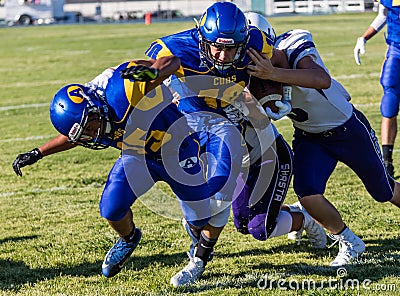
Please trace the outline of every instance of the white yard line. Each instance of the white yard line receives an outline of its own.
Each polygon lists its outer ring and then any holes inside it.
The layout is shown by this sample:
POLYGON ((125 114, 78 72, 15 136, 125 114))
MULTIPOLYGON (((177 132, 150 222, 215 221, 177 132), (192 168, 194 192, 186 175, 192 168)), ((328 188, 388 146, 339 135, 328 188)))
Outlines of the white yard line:
POLYGON ((19 141, 25 141, 38 140, 51 138, 55 137, 55 133, 54 135, 45 135, 33 136, 22 138, 18 138, 4 139, 0 140, 0 143, 14 142, 19 141))
POLYGON ((0 193, 0 197, 6 197, 23 194, 25 195, 33 193, 55 192, 61 191, 72 190, 88 190, 96 188, 97 187, 92 186, 88 185, 90 186, 77 188, 75 187, 71 187, 71 188, 63 186, 61 187, 54 187, 46 189, 44 189, 34 188, 28 191, 23 190, 19 191, 5 192, 0 193))
POLYGON ((375 102, 377 103, 366 103, 358 104, 354 104, 354 106, 359 107, 369 107, 376 106, 380 106, 380 102, 375 102))
POLYGON ((60 85, 60 87, 64 84, 66 84, 66 81, 62 80, 52 80, 48 81, 21 81, 13 83, 1 84, 0 85, 3 88, 12 88, 25 87, 34 86, 32 87, 39 86, 56 85, 60 85))
POLYGON ((49 106, 49 103, 40 103, 36 104, 26 104, 11 106, 6 106, 0 107, 0 111, 17 110, 19 109, 32 108, 42 107, 49 106))
POLYGON ((381 73, 376 72, 374 73, 364 74, 366 73, 360 74, 344 75, 332 77, 335 79, 339 81, 342 80, 356 79, 366 77, 380 77, 381 73))

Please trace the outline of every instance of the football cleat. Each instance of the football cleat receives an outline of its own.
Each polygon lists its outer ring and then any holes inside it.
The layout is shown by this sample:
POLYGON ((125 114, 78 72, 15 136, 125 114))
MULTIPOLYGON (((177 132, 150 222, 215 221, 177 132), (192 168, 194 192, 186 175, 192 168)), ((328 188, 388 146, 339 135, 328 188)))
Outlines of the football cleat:
POLYGON ((335 267, 343 266, 352 263, 358 259, 365 250, 365 243, 348 228, 346 228, 342 233, 338 235, 330 234, 329 237, 336 241, 329 247, 331 247, 337 243, 339 243, 339 251, 337 256, 334 261, 331 262, 330 266, 335 267))
POLYGON ((171 278, 170 283, 171 285, 175 287, 186 286, 192 284, 201 277, 205 269, 205 265, 202 259, 201 259, 197 257, 193 257, 189 256, 190 261, 189 262, 187 266, 185 267, 171 278))
POLYGON ((138 245, 140 241, 142 234, 140 229, 136 227, 137 237, 136 241, 132 242, 126 242, 120 238, 108 252, 105 257, 104 261, 102 265, 102 273, 105 277, 109 278, 114 276, 119 273, 130 256, 138 245))
MULTIPOLYGON (((190 249, 188 253, 188 255, 189 259, 195 256, 195 248, 197 247, 199 240, 193 233, 186 219, 184 218, 182 218, 181 222, 192 241, 190 245, 190 249)), ((212 251, 208 258, 208 262, 212 260, 214 255, 214 251, 212 251)))
POLYGON ((288 234, 289 239, 297 241, 298 246, 299 245, 302 237, 303 230, 305 230, 307 237, 311 244, 313 248, 317 248, 321 249, 326 247, 327 242, 327 238, 326 233, 323 227, 316 222, 307 212, 300 202, 297 202, 289 206, 291 212, 300 212, 304 215, 303 221, 303 225, 298 231, 294 231, 288 234))

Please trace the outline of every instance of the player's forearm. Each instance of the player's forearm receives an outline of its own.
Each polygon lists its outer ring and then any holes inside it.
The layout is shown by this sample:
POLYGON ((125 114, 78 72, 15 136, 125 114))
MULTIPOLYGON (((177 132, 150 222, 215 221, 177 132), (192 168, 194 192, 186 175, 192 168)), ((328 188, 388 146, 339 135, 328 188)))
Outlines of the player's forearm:
POLYGON ((366 40, 369 40, 370 39, 378 33, 378 31, 376 31, 373 27, 369 27, 364 33, 361 37, 362 37, 366 40))
POLYGON ((152 67, 158 69, 158 79, 164 80, 165 79, 169 76, 173 74, 180 66, 180 60, 178 57, 174 56, 166 56, 168 57, 163 57, 159 59, 154 63, 152 67))
POLYGON ((68 137, 60 134, 48 142, 42 145, 39 149, 43 157, 44 156, 45 156, 64 151, 75 147, 77 146, 69 142, 68 141, 68 137))
POLYGON ((370 39, 374 36, 385 26, 387 18, 387 14, 388 12, 386 7, 379 3, 378 14, 376 17, 372 22, 368 28, 361 37, 363 37, 366 41, 370 39))
POLYGON ((249 74, 265 80, 271 80, 290 85, 293 85, 310 88, 325 89, 330 87, 331 81, 329 74, 309 57, 302 58, 297 64, 296 69, 287 69, 276 67, 276 62, 274 59, 274 55, 271 60, 266 56, 260 54, 253 49, 249 49, 247 52, 254 63, 247 66, 248 72, 249 74), (271 63, 274 62, 274 65, 271 63))
POLYGON ((150 82, 147 82, 146 87, 146 92, 148 92, 156 87, 168 77, 174 73, 176 71, 177 71, 181 64, 180 65, 180 60, 178 57, 174 56, 167 56, 156 60, 152 66, 152 68, 154 68, 158 70, 158 75, 156 79, 150 82))
POLYGON ((287 84, 292 85, 309 88, 324 89, 329 88, 331 83, 330 76, 322 69, 291 69, 275 68, 272 74, 269 79, 287 84))
POLYGON ((151 59, 147 60, 139 59, 134 60, 132 61, 139 65, 144 65, 150 67, 154 64, 155 60, 151 59))

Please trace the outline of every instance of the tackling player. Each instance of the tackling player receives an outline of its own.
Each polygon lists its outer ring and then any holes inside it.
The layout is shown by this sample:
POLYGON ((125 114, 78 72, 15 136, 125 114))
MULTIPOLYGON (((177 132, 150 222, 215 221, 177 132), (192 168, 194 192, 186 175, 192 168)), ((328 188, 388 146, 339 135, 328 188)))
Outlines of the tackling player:
POLYGON ((16 175, 22 176, 21 168, 34 163, 46 156, 73 148, 79 145, 93 149, 112 147, 122 150, 122 154, 115 163, 109 174, 100 202, 100 213, 118 234, 120 238, 106 255, 102 267, 102 272, 105 277, 111 277, 117 274, 139 243, 142 234, 140 229, 135 226, 130 208, 137 198, 149 190, 155 182, 162 180, 168 183, 179 199, 185 218, 191 221, 207 214, 210 191, 203 177, 198 157, 199 151, 198 141, 191 134, 184 117, 171 102, 172 95, 169 89, 163 84, 155 89, 160 83, 181 66, 178 57, 170 56, 153 61, 133 61, 124 63, 115 68, 108 69, 84 86, 79 84, 72 84, 62 87, 55 95, 50 107, 50 116, 52 123, 60 134, 40 147, 19 155, 12 164, 16 175), (174 179, 167 170, 172 168, 173 172, 187 176, 184 180, 174 179), (190 160, 191 165, 179 167, 180 163, 190 160), (193 201, 200 208, 193 208, 193 201))
POLYGON ((379 6, 378 14, 369 27, 362 36, 358 38, 354 51, 355 62, 359 65, 361 64, 359 55, 365 53, 365 43, 374 36, 387 24, 387 29, 388 35, 386 41, 388 47, 381 75, 380 82, 383 88, 384 93, 381 102, 380 110, 382 115, 381 129, 382 151, 386 168, 390 176, 394 178, 394 168, 392 163, 393 159, 392 157, 394 145, 397 134, 397 116, 399 111, 400 95, 400 20, 400 2, 389 0, 381 0, 379 6))
MULTIPOLYGON (((238 178, 238 186, 240 192, 232 205, 235 226, 242 234, 250 234, 257 240, 264 240, 293 232, 300 235, 304 229, 313 247, 318 248, 325 248, 327 239, 325 231, 305 210, 298 202, 292 205, 283 205, 284 200, 291 180, 293 167, 292 162, 293 154, 290 147, 272 123, 265 128, 260 129, 253 126, 250 119, 246 128, 245 138, 249 153, 244 159, 244 167, 249 166, 248 177, 241 173, 238 178)), ((249 23, 258 27, 268 34, 271 40, 275 40, 274 30, 267 20, 256 13, 245 13, 249 23)), ((279 111, 271 114, 274 119, 285 114, 279 111)))
POLYGON ((390 202, 400 208, 400 184, 396 182, 387 174, 379 148, 379 144, 374 132, 365 116, 350 103, 350 96, 341 84, 330 77, 329 73, 315 47, 310 32, 303 30, 292 30, 278 36, 274 47, 284 50, 293 70, 273 67, 269 59, 253 51, 249 53, 256 65, 249 66, 251 73, 260 78, 283 82, 293 85, 292 111, 289 115, 295 128, 293 145, 294 157, 294 189, 302 204, 314 219, 324 226, 331 234, 332 238, 339 242, 339 252, 336 258, 331 262, 331 266, 342 266, 350 263, 365 251, 365 243, 351 231, 344 223, 338 211, 324 196, 326 184, 336 165, 339 161, 344 163, 358 175, 370 195, 378 202, 390 202))

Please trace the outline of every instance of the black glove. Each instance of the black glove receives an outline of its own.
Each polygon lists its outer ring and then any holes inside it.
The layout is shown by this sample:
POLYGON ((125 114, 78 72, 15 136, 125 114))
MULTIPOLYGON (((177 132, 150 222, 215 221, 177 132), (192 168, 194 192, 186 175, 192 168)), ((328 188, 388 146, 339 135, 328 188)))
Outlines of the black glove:
POLYGON ((137 66, 132 66, 127 68, 120 71, 120 74, 121 78, 126 79, 133 79, 137 81, 146 82, 151 81, 157 78, 158 76, 158 70, 154 68, 148 67, 143 65, 139 65, 137 66))
POLYGON ((14 161, 12 165, 15 172, 18 176, 22 176, 21 168, 25 166, 34 164, 35 163, 44 157, 38 148, 36 148, 28 152, 21 154, 20 153, 14 161))

